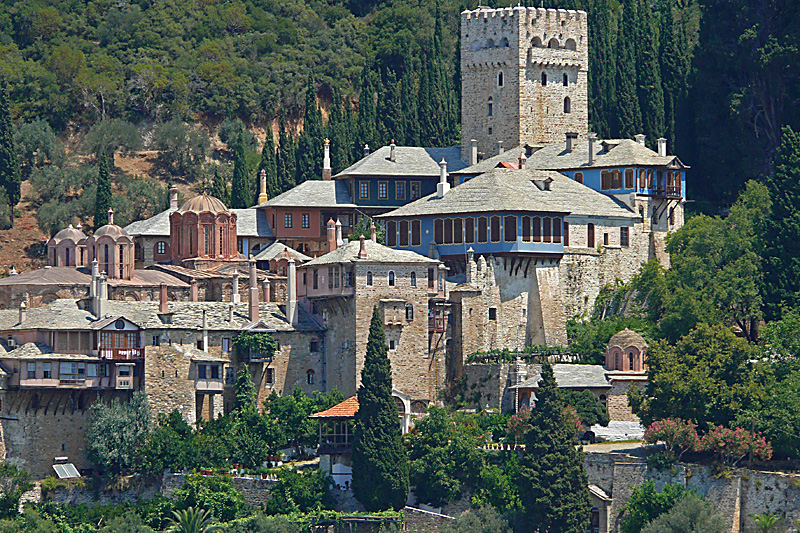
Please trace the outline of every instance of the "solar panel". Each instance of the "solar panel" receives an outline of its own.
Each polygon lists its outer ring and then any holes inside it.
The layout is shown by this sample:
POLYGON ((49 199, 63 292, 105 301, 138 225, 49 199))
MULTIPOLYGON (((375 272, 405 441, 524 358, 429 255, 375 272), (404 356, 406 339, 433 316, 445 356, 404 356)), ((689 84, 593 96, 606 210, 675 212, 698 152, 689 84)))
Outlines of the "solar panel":
POLYGON ((53 468, 60 479, 66 479, 77 478, 81 477, 80 474, 74 466, 73 464, 69 463, 63 464, 57 464, 53 465, 53 468))

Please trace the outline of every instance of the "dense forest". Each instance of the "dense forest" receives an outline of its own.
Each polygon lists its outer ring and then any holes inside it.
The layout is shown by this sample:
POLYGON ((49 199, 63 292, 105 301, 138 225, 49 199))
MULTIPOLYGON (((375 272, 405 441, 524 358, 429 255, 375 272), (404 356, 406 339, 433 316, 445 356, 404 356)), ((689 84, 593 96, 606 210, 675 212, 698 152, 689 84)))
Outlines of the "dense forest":
MULTIPOLYGON (((255 170, 268 168, 271 194, 318 175, 322 137, 331 138, 334 170, 342 169, 361 154, 365 143, 375 147, 389 143, 443 145, 459 142, 459 13, 478 4, 451 0, 284 0, 167 0, 66 0, 47 2, 5 0, 0 15, 0 73, 7 84, 12 118, 18 129, 41 120, 61 139, 90 139, 78 147, 97 156, 100 144, 109 150, 153 149, 171 152, 163 166, 176 179, 205 180, 223 195, 233 190, 235 204, 246 203, 255 192, 255 170), (218 132, 222 122, 247 132, 272 126, 277 141, 260 158, 252 135, 244 135, 239 174, 253 175, 243 193, 233 168, 202 168, 208 154, 207 132, 218 132)), ((692 167, 688 191, 698 210, 714 212, 733 203, 746 180, 768 175, 783 125, 800 126, 797 35, 798 0, 592 0, 528 1, 537 6, 586 9, 590 19, 590 127, 604 138, 644 132, 650 143, 662 135, 669 139, 671 150, 692 167)), ((235 153, 238 134, 227 135, 230 152, 235 153)), ((494 8, 510 4, 492 1, 494 8)))

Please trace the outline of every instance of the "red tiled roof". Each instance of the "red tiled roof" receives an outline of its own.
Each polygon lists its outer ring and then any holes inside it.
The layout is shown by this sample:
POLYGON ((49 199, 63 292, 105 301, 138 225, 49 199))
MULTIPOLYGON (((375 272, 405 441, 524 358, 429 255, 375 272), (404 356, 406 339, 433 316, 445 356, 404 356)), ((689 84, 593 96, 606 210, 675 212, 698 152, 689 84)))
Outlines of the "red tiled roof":
POLYGON ((350 418, 354 417, 359 407, 357 396, 352 396, 340 403, 326 410, 309 415, 310 418, 350 418))

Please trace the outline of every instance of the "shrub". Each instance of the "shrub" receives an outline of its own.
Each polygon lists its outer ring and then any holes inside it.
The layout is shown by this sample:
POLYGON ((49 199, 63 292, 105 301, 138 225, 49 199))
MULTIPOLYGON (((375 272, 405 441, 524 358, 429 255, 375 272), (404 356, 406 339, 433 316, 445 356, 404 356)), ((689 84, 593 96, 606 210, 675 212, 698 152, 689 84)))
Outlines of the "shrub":
POLYGON ((665 485, 663 491, 657 492, 654 481, 650 480, 635 488, 623 510, 624 516, 621 528, 622 533, 640 533, 647 524, 659 516, 667 512, 682 498, 687 494, 685 487, 678 483, 665 485))
POLYGON ((688 494, 676 503, 674 507, 651 522, 643 529, 641 533, 723 533, 728 530, 725 526, 722 517, 716 513, 716 509, 712 504, 693 494, 688 494))
POLYGON ((185 485, 175 491, 174 495, 177 502, 179 511, 191 508, 208 510, 217 519, 225 522, 235 519, 245 504, 242 494, 234 488, 233 484, 227 479, 223 477, 190 476, 185 485))
POLYGON ((324 471, 314 470, 299 472, 290 468, 282 468, 278 475, 279 481, 271 490, 271 498, 265 503, 265 511, 270 514, 288 514, 296 512, 307 512, 330 506, 330 487, 333 481, 324 471))
POLYGON ((0 464, 0 518, 7 518, 16 516, 18 512, 19 501, 23 493, 30 489, 32 485, 30 482, 30 474, 10 463, 4 462, 0 464))
POLYGON ((469 510, 463 513, 455 520, 446 525, 441 529, 442 533, 511 533, 508 521, 499 513, 495 509, 485 506, 474 510, 469 510))
POLYGON ((669 418, 651 423, 647 428, 644 435, 644 442, 648 444, 664 443, 666 452, 666 457, 673 460, 680 460, 681 456, 687 451, 697 450, 700 441, 696 429, 696 425, 689 421, 676 418, 669 418))
POLYGON ((769 460, 772 455, 772 447, 760 433, 753 434, 742 428, 726 428, 718 426, 712 426, 711 430, 703 437, 701 445, 703 450, 713 453, 723 463, 730 466, 736 466, 748 453, 752 452, 752 457, 761 460, 769 460))

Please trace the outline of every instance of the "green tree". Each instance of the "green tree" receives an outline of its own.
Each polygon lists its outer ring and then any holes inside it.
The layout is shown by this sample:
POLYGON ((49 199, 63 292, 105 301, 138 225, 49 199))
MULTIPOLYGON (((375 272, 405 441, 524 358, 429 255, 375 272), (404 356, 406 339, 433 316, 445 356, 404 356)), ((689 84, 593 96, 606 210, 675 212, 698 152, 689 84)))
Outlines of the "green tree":
MULTIPOLYGON (((265 142, 262 148, 261 158, 255 182, 259 184, 256 190, 260 195, 260 170, 266 171, 266 192, 269 198, 273 198, 280 194, 280 185, 278 180, 276 154, 274 141, 271 126, 267 129, 265 142)), ((258 202, 256 198, 254 205, 258 202)))
POLYGON ((295 155, 296 149, 294 141, 289 134, 283 110, 281 109, 279 116, 279 143, 277 153, 276 162, 278 179, 280 186, 280 192, 285 192, 296 185, 295 167, 296 160, 295 155))
POLYGON ((226 205, 230 205, 231 201, 231 193, 228 181, 227 176, 220 174, 220 165, 214 165, 214 172, 209 190, 209 194, 223 202, 226 205))
POLYGON ((645 526, 653 520, 672 509, 674 505, 688 493, 684 485, 677 483, 665 485, 662 491, 657 491, 654 481, 649 480, 635 488, 624 508, 621 529, 622 533, 640 533, 645 526))
POLYGON ((240 209, 248 207, 253 195, 248 177, 247 162, 245 148, 244 137, 240 134, 235 141, 234 156, 233 164, 234 164, 231 195, 231 207, 240 209))
POLYGON ((211 513, 206 510, 190 507, 186 509, 172 512, 174 516, 169 531, 176 533, 209 533, 221 531, 221 527, 217 525, 213 525, 213 517, 211 513))
POLYGON ((185 123, 179 119, 175 118, 158 126, 153 133, 152 143, 155 149, 159 151, 158 159, 164 169, 172 174, 176 174, 186 178, 191 181, 197 179, 210 149, 210 140, 207 134, 202 130, 185 123))
POLYGON ((210 516, 223 522, 227 522, 236 518, 244 506, 244 497, 233 485, 230 480, 223 477, 189 476, 185 484, 174 492, 174 498, 177 503, 179 510, 198 509, 205 509, 210 516))
POLYGON ((641 2, 639 8, 641 40, 637 42, 636 48, 637 58, 637 67, 638 97, 641 108, 643 123, 642 133, 646 135, 651 145, 655 144, 657 138, 664 137, 664 96, 659 62, 658 25, 657 13, 650 5, 649 1, 637 0, 641 2))
POLYGON ((306 91, 303 130, 300 136, 296 153, 297 165, 296 184, 312 179, 321 179, 322 175, 323 144, 324 138, 322 116, 316 101, 316 85, 313 76, 308 79, 306 91))
POLYGON ((21 176, 14 139, 14 133, 9 110, 9 101, 8 90, 4 80, 0 85, 0 186, 4 190, 8 203, 11 208, 11 222, 13 226, 13 207, 20 201, 21 176))
POLYGON ((313 413, 324 410, 344 400, 343 395, 336 390, 326 394, 322 394, 316 391, 310 396, 306 394, 297 386, 291 394, 280 396, 274 391, 263 404, 270 418, 275 420, 283 437, 294 447, 298 456, 305 455, 305 447, 317 445, 319 436, 319 422, 308 417, 313 413))
POLYGON ((270 490, 270 498, 263 507, 268 514, 288 514, 300 512, 305 513, 325 508, 330 508, 331 502, 330 488, 332 481, 325 471, 321 469, 300 471, 293 468, 281 468, 278 474, 278 481, 270 490))
POLYGON ((90 423, 87 433, 87 453, 90 459, 103 471, 113 474, 118 474, 135 467, 147 434, 151 425, 151 414, 146 394, 137 390, 127 402, 120 402, 116 397, 108 404, 95 401, 90 410, 90 423))
POLYGON ((782 517, 776 514, 770 513, 763 513, 761 514, 750 514, 749 516, 757 527, 761 530, 761 533, 769 533, 777 528, 780 521, 781 521, 782 517))
POLYGON ((193 464, 193 457, 195 450, 191 445, 193 431, 183 418, 179 411, 175 410, 168 415, 160 414, 158 418, 158 425, 146 438, 141 460, 138 464, 139 471, 153 477, 161 476, 167 468, 174 472, 179 472, 193 464))
POLYGON ((368 145, 371 150, 377 149, 380 143, 377 131, 377 110, 376 105, 377 91, 376 86, 377 76, 371 65, 366 65, 362 71, 358 103, 358 111, 356 125, 356 132, 353 149, 353 161, 361 160, 364 154, 364 146, 368 145))
POLYGON ((108 212, 112 205, 112 183, 106 154, 103 152, 99 158, 99 169, 96 193, 95 201, 94 224, 95 229, 108 224, 108 212))
POLYGON ((23 179, 28 179, 34 169, 43 167, 46 163, 61 165, 65 162, 66 156, 62 145, 48 122, 39 118, 29 122, 22 123, 17 130, 14 137, 22 172, 23 179))
POLYGON ((141 516, 132 510, 123 515, 110 518, 107 525, 101 529, 99 529, 100 533, 156 533, 152 528, 145 524, 141 516))
POLYGON ((575 429, 566 419, 565 406, 558 389, 551 364, 543 364, 541 373, 542 377, 537 394, 538 400, 535 408, 531 413, 531 427, 526 436, 526 452, 519 480, 521 498, 526 519, 531 529, 549 533, 583 533, 588 523, 590 509, 587 477, 583 461, 583 453, 575 447, 575 429))
POLYGON ((453 521, 445 525, 441 532, 444 533, 511 533, 512 531, 506 519, 496 510, 491 507, 485 506, 472 510, 466 511, 460 515, 453 521))
POLYGON ((24 492, 30 490, 33 486, 31 482, 29 473, 8 462, 2 462, 0 465, 0 518, 12 518, 17 517, 20 499, 24 492))
POLYGON ((249 370, 244 364, 237 374, 235 386, 235 391, 236 397, 234 406, 235 410, 240 410, 249 408, 256 409, 257 396, 257 392, 251 378, 249 370))
POLYGON ((728 531, 721 516, 717 514, 717 510, 714 505, 693 494, 688 494, 677 502, 672 509, 658 517, 642 529, 642 533, 721 533, 728 531))
POLYGON ((562 391, 565 404, 574 408, 580 418, 581 422, 584 426, 591 426, 596 425, 607 426, 610 420, 606 408, 595 394, 588 390, 578 391, 567 389, 562 391))
POLYGON ((359 408, 355 418, 353 449, 353 487, 356 498, 370 511, 385 510, 391 508, 398 510, 404 506, 407 500, 409 487, 408 461, 401 440, 401 434, 397 412, 392 395, 392 372, 380 312, 374 307, 361 377, 361 385, 357 392, 359 408))
POLYGON ((114 156, 116 152, 124 152, 129 153, 141 149, 142 143, 142 138, 134 125, 121 119, 106 119, 95 123, 89 130, 82 143, 84 150, 93 155, 99 160, 101 154, 105 154, 111 167, 114 167, 114 156))
POLYGON ((617 132, 624 137, 630 137, 642 131, 642 116, 637 89, 636 51, 640 33, 639 29, 638 0, 625 0, 623 7, 622 21, 619 25, 619 31, 617 39, 619 53, 616 63, 617 68, 616 93, 618 119, 617 132))

